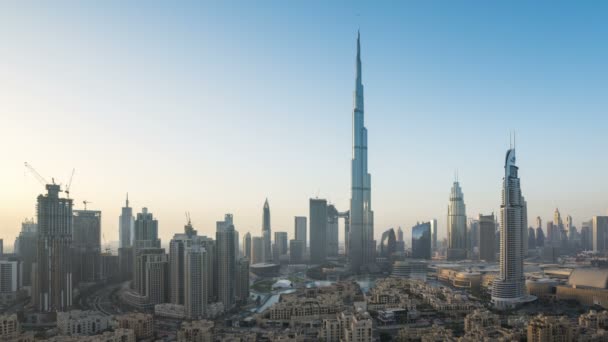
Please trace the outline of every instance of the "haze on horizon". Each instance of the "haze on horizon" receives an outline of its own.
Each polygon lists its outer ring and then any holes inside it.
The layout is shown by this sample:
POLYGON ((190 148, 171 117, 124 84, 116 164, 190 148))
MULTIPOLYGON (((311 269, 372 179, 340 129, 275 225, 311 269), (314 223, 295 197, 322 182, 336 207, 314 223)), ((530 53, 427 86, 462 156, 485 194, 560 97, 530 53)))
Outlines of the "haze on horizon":
POLYGON ((505 154, 511 131, 517 131, 517 156, 530 226, 537 215, 551 221, 554 208, 572 216, 577 227, 594 215, 608 215, 607 149, 608 61, 607 33, 608 3, 569 3, 542 1, 533 3, 413 2, 387 4, 266 1, 260 4, 216 2, 152 3, 145 7, 119 2, 89 3, 62 1, 53 4, 15 1, 0 4, 0 99, 2 162, 0 170, 0 226, 5 247, 10 250, 23 218, 35 216, 36 197, 45 190, 22 166, 27 160, 44 176, 65 183, 76 167, 71 195, 75 200, 75 209, 83 209, 82 200, 90 201, 89 209, 101 210, 104 242, 118 240, 118 217, 127 191, 135 213, 147 206, 159 221, 159 234, 165 245, 174 233, 183 231, 187 210, 200 233, 215 236, 215 222, 232 212, 238 232, 260 235, 264 199, 269 198, 273 231, 293 232, 293 216, 308 216, 308 199, 317 196, 330 200, 339 210, 347 210, 350 193, 351 132, 357 28, 361 33, 366 125, 369 131, 369 170, 372 175, 372 201, 377 239, 386 228, 402 226, 407 234, 415 222, 438 218, 441 239, 445 236, 449 191, 457 168, 469 217, 498 212, 505 154))

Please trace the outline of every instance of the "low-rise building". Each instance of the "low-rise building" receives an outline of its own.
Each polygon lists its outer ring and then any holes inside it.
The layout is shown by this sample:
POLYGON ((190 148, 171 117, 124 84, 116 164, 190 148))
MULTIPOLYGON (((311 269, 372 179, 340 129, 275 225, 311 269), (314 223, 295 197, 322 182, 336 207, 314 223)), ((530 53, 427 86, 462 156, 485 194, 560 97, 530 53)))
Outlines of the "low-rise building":
POLYGON ((154 333, 154 320, 152 314, 136 313, 131 313, 115 317, 119 328, 127 329, 131 329, 134 331, 136 339, 144 339, 153 337, 154 333))
POLYGON ((65 312, 57 312, 57 326, 58 330, 61 335, 94 335, 106 330, 110 327, 110 317, 104 315, 97 311, 90 311, 73 310, 65 312))
POLYGON ((6 340, 11 339, 17 337, 20 333, 20 324, 18 318, 16 314, 10 315, 0 315, 0 340, 6 340))
POLYGON ((183 322, 177 334, 178 342, 214 342, 214 324, 212 321, 202 320, 197 320, 199 321, 183 322))
POLYGON ((576 336, 575 332, 575 328, 567 318, 563 316, 550 316, 538 315, 529 321, 527 329, 527 342, 546 342, 573 341, 574 336, 576 336))
POLYGON ((185 319, 185 309, 184 305, 167 303, 163 304, 156 304, 154 307, 154 313, 156 316, 177 319, 185 319))

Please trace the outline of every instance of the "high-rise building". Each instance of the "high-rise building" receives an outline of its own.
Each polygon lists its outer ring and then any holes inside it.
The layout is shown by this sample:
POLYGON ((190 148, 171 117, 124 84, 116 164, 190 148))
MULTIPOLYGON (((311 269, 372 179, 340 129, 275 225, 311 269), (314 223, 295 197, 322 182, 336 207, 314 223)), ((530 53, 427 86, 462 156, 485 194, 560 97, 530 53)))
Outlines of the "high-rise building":
MULTIPOLYGON (((351 168, 351 190, 350 213, 350 238, 348 255, 351 267, 354 272, 359 272, 362 266, 374 263, 376 244, 374 237, 373 213, 371 203, 371 176, 368 172, 367 143, 368 137, 367 130, 364 124, 364 88, 362 83, 360 37, 358 33, 357 42, 356 73, 356 79, 354 97, 354 106, 352 119, 353 145, 351 168)), ((312 223, 311 217, 311 259, 313 258, 312 223)))
POLYGON ((299 264, 303 263, 304 257, 304 242, 300 240, 291 239, 290 242, 289 252, 290 256, 290 263, 293 264, 299 264))
POLYGON ((581 228, 581 247, 585 250, 593 250, 593 237, 592 228, 593 226, 592 221, 587 221, 582 223, 581 228))
POLYGON ((32 265, 36 262, 37 254, 37 238, 38 240, 37 225, 32 218, 30 221, 26 219, 22 224, 22 228, 18 237, 15 239, 14 252, 23 262, 22 268, 23 276, 22 278, 23 286, 32 286, 32 265))
POLYGON ((118 249, 119 274, 120 279, 124 281, 125 280, 130 280, 134 279, 134 268, 135 260, 134 249, 131 245, 131 247, 124 247, 118 249))
POLYGON ((129 205, 128 193, 126 199, 125 206, 121 210, 121 214, 119 218, 119 248, 123 248, 132 246, 134 226, 134 219, 132 209, 129 205))
POLYGON ((326 256, 338 256, 339 252, 339 213, 334 205, 328 205, 327 210, 328 215, 327 219, 326 242, 326 256))
POLYGON ((252 257, 251 263, 254 264, 260 263, 264 262, 264 252, 263 250, 264 246, 264 242, 263 237, 253 237, 252 240, 252 246, 251 259, 252 257))
POLYGON ((144 298, 148 304, 155 304, 166 303, 169 297, 169 274, 168 270, 169 262, 167 255, 165 253, 165 249, 152 247, 153 248, 140 248, 136 250, 135 263, 135 277, 134 279, 135 289, 140 296, 144 298))
POLYGON ((495 248, 495 221, 494 214, 488 215, 482 215, 480 214, 478 218, 479 224, 479 259, 487 262, 491 262, 495 261, 495 257, 496 253, 495 248))
POLYGON ((242 258, 237 260, 235 280, 235 296, 237 301, 242 304, 246 304, 249 296, 249 260, 242 258))
POLYGON ((393 256, 397 249, 397 241, 395 232, 393 228, 390 228, 384 232, 381 237, 380 250, 380 255, 384 258, 389 258, 393 256))
POLYGON ((528 300, 526 293, 523 269, 524 251, 523 236, 523 201, 518 173, 518 167, 516 166, 515 149, 508 149, 505 160, 505 175, 503 181, 503 186, 501 212, 501 219, 500 270, 499 275, 493 280, 492 301, 497 308, 501 309, 512 308, 528 300))
POLYGON ((429 221, 424 223, 419 223, 412 228, 412 258, 419 259, 431 259, 431 225, 429 221))
MULTIPOLYGON (((18 292, 21 288, 23 284, 22 281, 22 263, 17 256, 6 256, 0 257, 0 305, 8 305, 14 302, 18 297, 18 292)), ((3 329, 0 326, 0 332, 3 329)), ((1 333, 0 333, 0 340, 2 335, 1 333)), ((0 325, 3 323, 0 320, 0 325)))
POLYGON ((294 234, 296 240, 303 241, 304 243, 304 247, 306 250, 307 244, 307 218, 304 216, 296 216, 294 220, 294 230, 295 228, 294 234))
POLYGON ((479 247, 479 221, 473 218, 469 218, 468 223, 468 227, 467 232, 468 240, 467 242, 468 248, 467 248, 471 256, 475 255, 478 251, 479 247))
POLYGON ((59 198, 60 186, 55 184, 46 184, 47 194, 38 196, 37 208, 38 234, 36 273, 36 283, 34 287, 33 300, 35 306, 40 311, 50 312, 55 311, 67 311, 72 304, 73 295, 71 251, 72 239, 72 200, 68 198, 59 198))
POLYGON ((275 263, 279 263, 281 256, 287 255, 288 249, 288 236, 287 232, 274 232, 273 259, 275 263))
POLYGON ((82 282, 92 283, 100 279, 101 273, 101 262, 100 258, 101 252, 101 211, 85 210, 73 210, 73 228, 72 243, 73 259, 72 264, 74 285, 78 284, 82 282))
POLYGON ((262 235, 264 243, 263 249, 264 253, 264 262, 268 262, 272 261, 272 254, 271 245, 272 247, 271 238, 271 223, 270 210, 269 205, 267 197, 263 207, 263 216, 262 231, 262 235))
MULTIPOLYGON (((169 270, 170 288, 170 303, 184 305, 185 303, 185 286, 186 278, 185 274, 186 270, 186 253, 189 248, 193 247, 200 246, 196 230, 193 229, 190 219, 184 229, 184 233, 180 234, 175 234, 169 245, 169 260, 170 266, 169 270)), ((204 257, 206 261, 208 258, 206 250, 204 252, 206 254, 204 257)), ((208 267, 205 267, 205 272, 210 273, 208 267)))
POLYGON ((135 222, 133 241, 133 245, 136 249, 139 248, 144 248, 153 247, 160 248, 160 241, 158 238, 158 221, 154 219, 153 214, 148 212, 148 209, 144 207, 141 213, 138 213, 135 222))
POLYGON ((594 216, 592 219, 592 228, 593 250, 595 252, 605 252, 608 248, 608 242, 607 244, 608 236, 608 216, 594 216))
POLYGON ((450 195, 448 209, 448 245, 447 256, 448 260, 459 260, 467 258, 466 209, 461 188, 459 183, 456 179, 453 184, 450 195))
POLYGON ((243 240, 243 256, 250 262, 252 262, 252 245, 251 234, 248 232, 244 235, 243 240))
POLYGON ((438 247, 437 242, 437 232, 438 228, 437 219, 432 219, 430 220, 431 228, 431 244, 432 252, 436 251, 438 247))
POLYGON ((230 310, 234 304, 235 296, 236 251, 234 242, 235 230, 232 214, 225 214, 225 221, 218 221, 216 225, 217 265, 218 300, 222 303, 226 311, 230 310))
POLYGON ((521 222, 523 248, 523 252, 524 258, 528 255, 528 230, 527 209, 527 203, 524 197, 525 196, 522 196, 521 203, 521 218, 522 224, 521 222))
POLYGON ((531 250, 536 248, 536 236, 535 231, 533 227, 529 227, 528 230, 528 250, 531 250))
POLYGON ((400 226, 397 231, 397 238, 396 251, 399 253, 403 253, 405 252, 405 248, 404 233, 402 228, 400 226))
POLYGON ((536 228, 536 246, 538 247, 542 247, 544 246, 545 238, 544 233, 542 227, 541 228, 540 226, 536 228))
MULTIPOLYGON (((208 283, 209 269, 210 265, 207 251, 201 245, 195 244, 185 248, 184 254, 183 281, 183 303, 176 303, 185 305, 185 314, 188 319, 199 319, 205 317, 207 311, 207 307, 209 292, 208 283)), ((175 303, 175 290, 172 287, 172 302, 175 303)))
POLYGON ((310 260, 312 264, 321 264, 325 262, 327 249, 326 247, 327 229, 327 201, 323 199, 310 199, 310 211, 309 215, 310 221, 310 260))

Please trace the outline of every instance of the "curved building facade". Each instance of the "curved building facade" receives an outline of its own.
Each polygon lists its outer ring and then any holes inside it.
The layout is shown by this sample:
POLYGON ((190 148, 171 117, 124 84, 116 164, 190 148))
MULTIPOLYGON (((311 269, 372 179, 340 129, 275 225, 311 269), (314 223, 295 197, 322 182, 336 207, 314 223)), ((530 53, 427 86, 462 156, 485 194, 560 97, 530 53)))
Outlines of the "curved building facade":
POLYGON ((500 246, 500 274, 493 280, 492 297, 492 302, 499 309, 506 309, 513 308, 522 303, 531 300, 527 297, 523 265, 524 255, 523 229, 524 217, 523 213, 524 201, 521 193, 520 180, 518 176, 518 167, 516 166, 515 149, 508 149, 505 160, 505 174, 503 182, 501 213, 500 246))

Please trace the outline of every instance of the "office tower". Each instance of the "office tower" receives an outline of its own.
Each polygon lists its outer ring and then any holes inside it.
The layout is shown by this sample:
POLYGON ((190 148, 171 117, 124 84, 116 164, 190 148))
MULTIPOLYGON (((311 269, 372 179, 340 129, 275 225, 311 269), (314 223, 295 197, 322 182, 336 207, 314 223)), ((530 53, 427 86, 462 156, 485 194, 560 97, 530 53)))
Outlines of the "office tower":
POLYGON ((168 268, 169 264, 167 255, 165 253, 165 249, 159 248, 142 248, 137 250, 135 265, 135 288, 139 295, 145 298, 148 304, 155 304, 166 303, 168 299, 169 289, 169 277, 168 268))
POLYGON ((496 235, 495 230, 495 219, 494 214, 488 215, 482 215, 480 214, 478 218, 479 224, 479 259, 488 262, 494 262, 496 253, 495 245, 495 239, 496 235))
POLYGON ((216 241, 206 236, 196 236, 196 244, 201 246, 206 250, 207 254, 208 265, 205 278, 207 279, 208 296, 209 302, 216 302, 218 295, 218 285, 217 276, 218 272, 217 255, 217 248, 216 241))
POLYGON ((528 230, 528 250, 535 249, 536 247, 536 236, 535 231, 533 227, 529 227, 528 230))
POLYGON ((218 221, 216 225, 217 266, 218 300, 223 304, 226 311, 230 310, 234 303, 235 293, 236 252, 234 243, 235 229, 232 214, 225 214, 225 221, 218 221))
POLYGON ((100 257, 101 253, 101 211, 87 210, 73 210, 73 233, 72 237, 73 263, 72 267, 73 273, 73 284, 75 285, 81 282, 90 283, 94 282, 100 279, 101 271, 100 269, 101 263, 100 257))
POLYGON ((270 212, 269 205, 267 197, 263 207, 263 217, 262 232, 262 236, 264 239, 264 262, 268 262, 272 261, 271 240, 271 227, 270 212))
POLYGON ((542 247, 544 246, 545 238, 544 233, 541 226, 540 228, 540 226, 536 228, 536 246, 538 247, 542 247))
POLYGON ((252 259, 251 263, 253 264, 262 263, 264 262, 264 250, 263 252, 264 242, 263 237, 253 237, 252 240, 252 259))
POLYGON ((542 220, 540 216, 537 216, 536 221, 536 227, 537 229, 540 228, 542 229, 542 220))
MULTIPOLYGON (((18 294, 23 285, 22 280, 22 262, 18 257, 5 255, 0 258, 0 305, 9 305, 15 301, 18 297, 18 294)), ((0 334, 0 341, 1 339, 2 334, 0 334)), ((0 320, 0 325, 3 323, 0 320)))
POLYGON ((119 265, 119 256, 115 254, 112 254, 109 250, 105 250, 107 251, 100 254, 100 280, 108 282, 114 282, 120 280, 119 265))
POLYGON ((320 264, 325 263, 327 247, 326 249, 327 225, 327 201, 323 199, 310 199, 309 217, 310 221, 310 262, 313 264, 320 264))
POLYGON ((123 248, 132 246, 133 235, 134 225, 134 219, 132 209, 129 205, 128 193, 126 199, 125 206, 121 210, 121 214, 119 218, 119 248, 123 248))
POLYGON ((290 258, 290 264, 299 264, 303 263, 304 257, 304 242, 300 240, 291 239, 290 242, 289 252, 290 258))
POLYGON ((456 179, 453 184, 450 195, 448 209, 448 241, 447 260, 460 260, 466 258, 467 243, 466 224, 466 209, 461 188, 459 183, 456 179))
POLYGON ((405 248, 404 233, 401 227, 399 227, 397 231, 397 235, 396 250, 398 253, 403 253, 405 252, 405 248))
POLYGON ((273 249, 274 253, 274 257, 273 259, 275 263, 279 263, 280 261, 281 256, 286 255, 287 255, 288 249, 288 236, 287 232, 275 232, 274 235, 274 247, 273 249))
POLYGON ((431 225, 429 221, 424 223, 419 223, 412 228, 412 258, 421 259, 431 259, 431 225))
POLYGON ((153 247, 160 248, 160 241, 158 238, 158 221, 154 219, 153 214, 148 212, 148 209, 144 207, 141 213, 138 213, 135 222, 134 230, 133 245, 136 249, 139 248, 144 248, 153 247))
POLYGON ((124 281, 126 280, 130 280, 134 279, 134 269, 133 269, 135 261, 134 252, 134 247, 124 247, 118 249, 119 271, 120 279, 124 281))
POLYGON ((587 221, 582 223, 581 228, 581 246, 583 250, 593 250, 593 239, 592 228, 593 226, 592 221, 587 221))
POLYGON ((169 299, 171 303, 176 304, 184 305, 185 297, 185 293, 186 251, 187 249, 195 246, 191 237, 186 234, 175 234, 169 244, 169 272, 170 292, 169 299))
POLYGON ((71 253, 72 237, 72 200, 67 198, 59 198, 60 186, 55 184, 46 184, 47 194, 38 196, 37 205, 38 236, 35 291, 33 295, 34 306, 40 311, 50 312, 55 311, 66 311, 72 304, 73 294, 71 253))
MULTIPOLYGON (((350 213, 350 237, 348 254, 352 270, 356 273, 360 271, 361 267, 374 262, 376 245, 374 238, 373 213, 371 206, 371 176, 368 172, 367 157, 367 130, 364 124, 364 88, 362 83, 360 41, 360 36, 358 33, 357 42, 356 73, 356 80, 354 96, 354 106, 352 119, 353 139, 352 137, 353 146, 351 166, 351 190, 350 213)), ((311 259, 318 256, 313 253, 312 228, 312 217, 311 219, 311 259)))
POLYGON ((471 256, 478 252, 479 246, 479 221, 473 218, 469 218, 468 223, 468 227, 467 232, 468 240, 467 242, 468 246, 468 250, 471 256))
POLYGON ((252 261, 252 245, 251 234, 248 232, 244 235, 243 240, 243 254, 246 259, 250 262, 252 261))
POLYGON ((432 219, 431 221, 430 219, 431 229, 431 244, 432 252, 436 251, 438 247, 437 244, 437 229, 438 231, 437 219, 432 219))
POLYGON ((554 212, 554 218, 553 222, 554 224, 560 232, 564 229, 564 227, 560 212, 559 211, 557 207, 554 212))
POLYGON ((569 215, 567 215, 566 218, 565 224, 565 228, 564 228, 570 237, 571 231, 573 227, 572 217, 569 215))
POLYGON ((339 214, 337 210, 334 205, 328 205, 327 209, 328 215, 327 219, 326 242, 326 256, 338 256, 339 250, 339 214))
POLYGON ((196 244, 185 248, 184 254, 183 281, 183 303, 175 303, 175 292, 172 288, 172 296, 171 303, 184 304, 186 318, 191 319, 200 319, 204 317, 207 311, 207 307, 209 292, 207 276, 209 276, 209 266, 208 254, 205 248, 196 244))
POLYGON ((547 240, 546 244, 552 246, 556 244, 559 240, 559 235, 557 231, 556 233, 556 230, 552 221, 548 221, 546 224, 547 238, 548 242, 547 240))
POLYGON ((592 219, 592 229, 593 251, 596 252, 604 252, 608 247, 607 241, 608 239, 608 216, 594 216, 592 219))
POLYGON ((242 258, 237 261, 236 269, 235 282, 236 283, 235 290, 235 296, 238 303, 242 304, 246 304, 249 297, 249 260, 242 258))
POLYGON ((506 155, 505 162, 505 175, 503 181, 503 186, 501 212, 501 221, 500 270, 499 275, 493 280, 492 297, 492 301, 496 307, 500 309, 511 308, 526 300, 525 280, 523 270, 523 262, 524 256, 523 252, 522 230, 523 217, 522 208, 523 204, 519 178, 515 155, 515 149, 509 149, 506 155))
POLYGON ((37 225, 33 219, 29 220, 26 219, 22 224, 22 228, 20 233, 15 242, 14 248, 14 252, 23 262, 22 268, 23 276, 22 281, 24 286, 32 286, 32 281, 31 274, 33 265, 36 261, 37 255, 37 238, 38 240, 37 225))
POLYGON ((393 228, 390 228, 384 232, 381 237, 380 249, 380 253, 381 257, 385 258, 389 258, 396 252, 397 248, 397 241, 395 232, 393 228))
POLYGON ((294 227, 295 231, 294 232, 295 240, 303 241, 305 250, 307 246, 307 218, 305 217, 300 216, 296 216, 294 220, 294 227))

